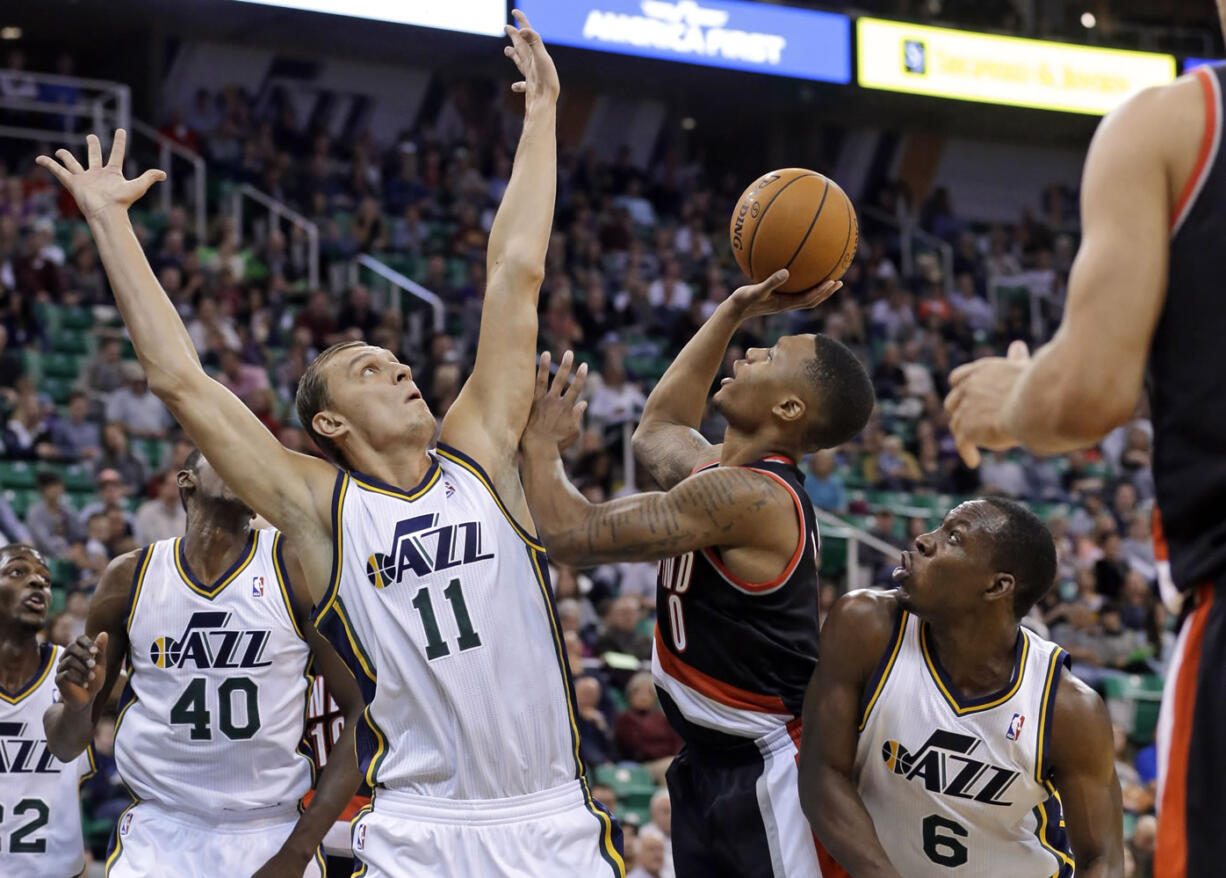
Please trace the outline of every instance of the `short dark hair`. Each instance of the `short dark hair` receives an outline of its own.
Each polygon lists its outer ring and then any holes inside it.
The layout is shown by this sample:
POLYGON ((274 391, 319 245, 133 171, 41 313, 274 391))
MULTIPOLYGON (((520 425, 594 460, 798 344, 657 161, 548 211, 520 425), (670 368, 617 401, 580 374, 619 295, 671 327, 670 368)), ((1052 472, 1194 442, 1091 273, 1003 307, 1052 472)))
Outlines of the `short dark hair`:
POLYGON ((860 432, 867 423, 876 401, 871 381, 862 363, 850 349, 835 340, 818 333, 815 337, 813 357, 806 363, 806 375, 812 383, 819 404, 809 417, 803 440, 807 451, 836 447, 860 432))
MULTIPOLYGON (((194 473, 198 472, 200 462, 203 458, 202 452, 197 448, 193 448, 186 457, 183 464, 182 469, 194 473)), ((181 503, 185 512, 187 509, 187 493, 184 489, 180 487, 179 492, 181 503)))
POLYGON ((312 423, 315 415, 330 405, 332 401, 328 391, 322 370, 327 361, 340 351, 366 345, 364 341, 348 341, 332 345, 319 354, 308 366, 299 381, 295 397, 295 407, 303 428, 322 453, 328 458, 342 467, 348 468, 342 452, 335 442, 317 432, 312 423))
POLYGON ((45 488, 55 484, 63 485, 63 479, 58 473, 48 470, 43 470, 36 473, 36 482, 37 486, 40 491, 45 488))
POLYGON ((1016 582, 1014 593, 1014 613, 1020 619, 1049 591, 1054 582, 1057 569, 1056 545, 1047 526, 1040 518, 1020 503, 1000 497, 987 497, 983 500, 1003 514, 1005 522, 993 532, 993 563, 1002 571, 1012 573, 1016 582))
POLYGON ((46 566, 47 562, 42 552, 32 545, 27 543, 16 542, 8 544, 0 547, 0 561, 3 561, 11 556, 20 554, 29 556, 37 562, 46 566))

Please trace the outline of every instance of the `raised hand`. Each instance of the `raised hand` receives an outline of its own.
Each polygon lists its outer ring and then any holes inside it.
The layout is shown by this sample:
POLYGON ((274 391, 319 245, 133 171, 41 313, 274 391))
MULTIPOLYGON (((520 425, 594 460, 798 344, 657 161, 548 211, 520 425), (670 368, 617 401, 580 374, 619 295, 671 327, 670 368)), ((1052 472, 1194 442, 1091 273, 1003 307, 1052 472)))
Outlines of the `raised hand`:
POLYGON ((116 129, 109 160, 103 165, 100 140, 92 133, 87 138, 88 168, 84 168, 69 150, 61 148, 54 153, 59 160, 41 155, 36 158, 36 163, 50 171, 72 195, 86 220, 94 219, 111 210, 126 210, 155 183, 167 178, 162 170, 150 169, 131 181, 123 177, 123 163, 126 146, 126 132, 122 129, 116 129))
POLYGON ((93 640, 83 635, 64 649, 57 669, 56 682, 62 700, 69 709, 80 710, 91 705, 104 684, 106 673, 106 653, 108 634, 104 631, 93 640))
POLYGON ((844 286, 841 281, 828 281, 815 288, 799 293, 780 293, 774 292, 788 280, 789 272, 782 268, 760 283, 740 287, 728 298, 742 313, 744 319, 795 310, 804 310, 815 308, 844 286))
POLYGON ((1014 341, 1009 347, 1006 357, 987 357, 959 367, 952 372, 950 378, 951 390, 944 403, 959 453, 967 466, 974 468, 980 464, 980 448, 1003 450, 1019 444, 1004 425, 1005 407, 1015 386, 1030 362, 1029 349, 1023 341, 1014 341))
POLYGON ((576 440, 581 432, 582 416, 588 402, 579 400, 587 375, 587 364, 581 364, 575 374, 574 380, 569 382, 573 360, 572 351, 566 351, 551 384, 549 379, 550 353, 542 353, 539 361, 533 405, 521 441, 522 446, 552 446, 563 450, 576 440))
POLYGON ((560 84, 556 68, 538 33, 532 29, 525 14, 517 9, 512 11, 516 24, 504 27, 512 45, 504 47, 504 54, 513 60, 524 79, 512 84, 512 90, 526 95, 528 107, 539 101, 556 101, 560 91, 560 84))

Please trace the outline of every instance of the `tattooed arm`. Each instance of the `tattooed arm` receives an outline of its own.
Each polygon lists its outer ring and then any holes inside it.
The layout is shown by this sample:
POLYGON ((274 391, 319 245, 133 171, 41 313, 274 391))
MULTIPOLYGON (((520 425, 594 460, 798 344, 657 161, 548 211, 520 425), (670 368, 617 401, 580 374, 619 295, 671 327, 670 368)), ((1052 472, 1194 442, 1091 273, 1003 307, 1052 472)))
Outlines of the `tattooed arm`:
POLYGON ((709 547, 755 547, 789 556, 796 546, 797 523, 793 500, 786 490, 767 475, 737 467, 718 467, 686 478, 670 491, 639 494, 600 504, 591 504, 569 481, 555 445, 525 446, 523 460, 524 488, 541 537, 551 556, 563 563, 584 566, 623 561, 654 561, 709 547))

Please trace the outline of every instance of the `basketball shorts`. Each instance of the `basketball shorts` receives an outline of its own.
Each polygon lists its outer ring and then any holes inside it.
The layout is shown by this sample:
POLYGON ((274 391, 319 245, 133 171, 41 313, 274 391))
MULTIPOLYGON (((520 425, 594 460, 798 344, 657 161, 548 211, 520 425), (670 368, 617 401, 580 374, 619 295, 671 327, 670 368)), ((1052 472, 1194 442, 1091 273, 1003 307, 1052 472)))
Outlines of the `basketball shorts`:
POLYGON ((1193 609, 1181 625, 1164 688, 1158 728, 1159 775, 1157 848, 1154 859, 1154 878, 1220 878, 1226 858, 1226 832, 1222 832, 1226 803, 1226 658, 1226 583, 1201 585, 1195 593, 1193 609))
POLYGON ((589 799, 580 781, 538 793, 494 800, 444 800, 379 789, 371 806, 356 817, 351 828, 357 878, 539 878, 625 878, 620 827, 603 807, 589 799))
MULTIPOLYGON (((105 878, 206 878, 250 876, 278 851, 295 826, 298 816, 297 808, 279 809, 269 816, 256 816, 250 813, 225 819, 188 814, 151 802, 133 804, 120 817, 112 836, 106 862, 105 878)), ((304 872, 304 878, 324 878, 322 853, 318 853, 304 872)))
POLYGON ((764 738, 717 751, 686 746, 668 768, 667 779, 672 809, 672 847, 676 878, 811 878, 822 875, 815 839, 799 804, 797 767, 799 723, 792 729, 784 727, 764 738))

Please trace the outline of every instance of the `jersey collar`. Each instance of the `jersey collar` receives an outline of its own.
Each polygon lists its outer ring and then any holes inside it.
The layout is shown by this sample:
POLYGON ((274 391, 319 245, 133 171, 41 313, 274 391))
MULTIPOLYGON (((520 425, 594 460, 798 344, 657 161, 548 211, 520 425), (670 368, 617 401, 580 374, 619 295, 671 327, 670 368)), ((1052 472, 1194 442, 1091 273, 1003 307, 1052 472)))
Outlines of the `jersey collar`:
POLYGON ((974 698, 965 698, 960 694, 929 644, 927 623, 921 620, 919 634, 920 646, 926 665, 943 696, 956 715, 960 716, 993 708, 1005 703, 1017 693, 1021 685, 1029 649, 1029 639, 1020 628, 1018 632, 1013 673, 1010 682, 998 692, 974 698))
POLYGON ((173 553, 176 567, 183 581, 194 591, 210 600, 217 596, 251 561, 254 557, 258 541, 258 530, 251 529, 247 546, 230 568, 226 571, 211 585, 203 582, 189 569, 183 548, 183 538, 176 538, 173 553))

